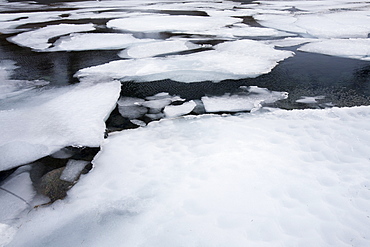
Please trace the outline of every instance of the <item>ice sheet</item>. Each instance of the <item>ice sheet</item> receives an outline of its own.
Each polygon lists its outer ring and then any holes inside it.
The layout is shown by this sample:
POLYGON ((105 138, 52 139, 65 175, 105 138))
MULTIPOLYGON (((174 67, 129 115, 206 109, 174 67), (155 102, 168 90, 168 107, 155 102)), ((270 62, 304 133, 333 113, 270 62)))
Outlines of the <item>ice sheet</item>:
POLYGON ((120 246, 123 241, 126 246, 265 246, 370 246, 368 210, 370 206, 370 180, 368 144, 370 140, 370 106, 349 108, 334 108, 322 110, 278 110, 267 113, 259 113, 225 117, 219 116, 188 117, 151 123, 146 127, 114 134, 108 138, 94 162, 95 168, 72 188, 65 201, 56 202, 52 206, 32 211, 25 215, 21 226, 9 246, 75 246, 120 246))
POLYGON ((120 88, 120 83, 116 81, 115 82, 103 83, 95 85, 84 84, 62 88, 63 89, 46 90, 38 95, 29 95, 30 100, 24 100, 24 106, 0 111, 0 170, 9 169, 37 159, 53 153, 66 146, 76 145, 89 146, 99 146, 103 139, 105 127, 104 121, 113 109, 119 96, 120 88))
POLYGON ((248 77, 255 77, 261 74, 268 73, 276 66, 278 62, 292 56, 293 52, 287 51, 275 50, 273 46, 264 44, 261 42, 249 40, 237 40, 239 41, 227 42, 217 45, 214 50, 195 53, 187 55, 171 56, 163 58, 147 58, 131 60, 122 60, 83 69, 77 72, 76 76, 80 78, 113 78, 125 81, 133 80, 140 81, 150 81, 164 79, 170 79, 182 82, 193 82, 209 80, 217 82, 226 79, 236 79, 248 77))

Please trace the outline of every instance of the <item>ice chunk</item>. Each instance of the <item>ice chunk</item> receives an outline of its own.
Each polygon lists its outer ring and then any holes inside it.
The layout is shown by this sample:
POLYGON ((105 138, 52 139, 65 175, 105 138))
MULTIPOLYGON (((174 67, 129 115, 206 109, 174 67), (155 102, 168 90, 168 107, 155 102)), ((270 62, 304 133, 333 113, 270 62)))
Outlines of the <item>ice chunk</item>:
POLYGON ((38 95, 31 98, 29 104, 26 99, 23 107, 0 111, 0 137, 0 170, 9 169, 53 153, 66 146, 80 145, 85 146, 99 146, 104 137, 105 126, 104 122, 115 106, 120 93, 120 83, 116 81, 94 85, 82 84, 59 89, 45 90, 38 95))
POLYGON ((128 18, 116 19, 112 20, 107 23, 107 27, 124 30, 136 32, 164 32, 168 31, 185 32, 189 32, 196 31, 213 29, 218 28, 236 23, 243 21, 239 18, 225 17, 216 17, 194 16, 186 16, 162 15, 158 14, 156 15, 148 15, 132 17, 128 18))
POLYGON ((60 179, 65 181, 73 183, 74 182, 78 179, 82 171, 89 162, 88 161, 78 160, 69 160, 67 164, 60 177, 60 179))
POLYGON ((148 111, 149 110, 145 107, 140 106, 136 105, 132 105, 134 106, 119 106, 118 109, 121 116, 130 119, 134 119, 139 118, 146 114, 148 111))
POLYGON ((300 45, 305 43, 314 42, 318 41, 318 39, 309 38, 293 37, 287 37, 287 38, 276 40, 274 40, 266 41, 267 44, 271 44, 275 46, 281 47, 285 47, 294 46, 300 45))
POLYGON ((189 113, 196 107, 196 103, 192 100, 179 105, 170 105, 165 107, 164 109, 164 113, 166 117, 176 117, 188 114, 189 113))
POLYGON ((45 50, 51 46, 52 44, 49 43, 49 39, 58 36, 69 34, 75 32, 91 31, 95 29, 93 24, 61 24, 57 25, 51 25, 32 31, 24 32, 12 37, 8 38, 9 41, 22 46, 29 47, 37 51, 41 51, 45 50))
POLYGON ((316 96, 310 97, 306 96, 302 96, 301 99, 296 100, 296 102, 300 103, 309 104, 313 104, 318 103, 317 100, 323 99, 326 97, 324 96, 316 96))
POLYGON ((119 53, 119 56, 123 58, 141 58, 154 56, 162 54, 177 52, 184 51, 197 48, 201 46, 186 41, 176 40, 169 40, 165 41, 160 41, 141 44, 131 46, 127 49, 119 53))
POLYGON ((193 82, 209 80, 217 82, 226 79, 238 79, 248 77, 255 77, 261 74, 270 72, 277 64, 277 62, 286 59, 294 54, 289 51, 274 50, 273 46, 264 44, 261 42, 249 40, 237 40, 239 41, 226 42, 215 46, 215 50, 200 52, 187 55, 164 57, 166 58, 147 58, 131 60, 122 60, 83 69, 77 72, 76 76, 80 78, 84 77, 91 78, 119 78, 124 81, 132 80, 141 81, 150 81, 164 79, 170 79, 182 82, 193 82))
POLYGON ((140 39, 134 38, 132 34, 98 33, 87 33, 83 34, 79 33, 75 33, 61 38, 54 43, 54 46, 44 51, 69 51, 92 50, 97 50, 120 49, 125 48, 135 43, 146 42, 153 41, 150 39, 140 39))
POLYGON ((270 91, 264 88, 261 88, 254 86, 250 87, 242 87, 243 92, 234 95, 226 94, 223 96, 214 96, 210 97, 206 96, 202 97, 202 99, 206 112, 229 112, 250 111, 259 109, 264 104, 272 103, 282 99, 286 99, 289 95, 285 92, 270 91))
POLYGON ((303 45, 298 50, 309 52, 320 53, 334 56, 345 57, 363 60, 370 60, 370 39, 329 39, 327 40, 323 40, 303 45))

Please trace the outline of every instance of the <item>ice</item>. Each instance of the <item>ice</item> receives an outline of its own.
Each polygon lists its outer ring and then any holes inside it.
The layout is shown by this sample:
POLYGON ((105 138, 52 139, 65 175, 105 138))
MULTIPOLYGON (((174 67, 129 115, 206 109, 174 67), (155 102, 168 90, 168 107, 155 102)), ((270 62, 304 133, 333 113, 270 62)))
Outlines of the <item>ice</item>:
POLYGON ((65 181, 73 183, 74 182, 78 179, 82 171, 89 162, 88 161, 78 160, 69 160, 67 163, 67 164, 60 177, 60 179, 65 181))
POLYGON ((335 56, 352 58, 355 59, 366 60, 370 61, 370 39, 362 39, 333 39, 323 40, 303 45, 298 50, 309 52, 319 53, 324 54, 335 56))
MULTIPOLYGON (((120 92, 120 83, 116 81, 115 82, 103 83, 95 85, 84 84, 57 89, 49 90, 45 90, 35 95, 28 95, 29 99, 24 99, 23 105, 16 108, 0 111, 0 126, 2 126, 0 132, 0 170, 9 169, 24 164, 53 153, 66 146, 80 145, 85 146, 99 146, 103 140, 105 127, 104 122, 115 106, 120 92)), ((8 107, 13 107, 11 103, 8 107)))
POLYGON ((94 161, 94 169, 70 190, 65 200, 24 214, 21 225, 9 246, 116 246, 122 245, 122 240, 126 246, 348 246, 370 246, 368 209, 370 205, 370 180, 368 144, 370 140, 370 106, 348 108, 335 108, 319 110, 277 110, 264 113, 244 114, 236 116, 217 116, 185 117, 154 122, 145 127, 110 135, 94 161))
POLYGON ((202 97, 202 101, 206 112, 229 112, 250 111, 254 111, 261 108, 263 104, 274 103, 274 102, 282 99, 286 99, 289 95, 285 92, 270 91, 266 89, 253 86, 248 88, 242 87, 243 92, 234 95, 226 94, 222 96, 206 96, 202 97))
POLYGON ((314 104, 318 103, 317 100, 323 99, 326 97, 324 96, 316 96, 310 97, 306 96, 302 96, 301 99, 296 100, 296 102, 300 103, 309 104, 314 104))
POLYGON ((147 15, 128 18, 110 20, 107 24, 107 27, 135 32, 163 32, 167 31, 172 32, 189 32, 213 29, 218 28, 236 23, 243 21, 239 18, 225 17, 215 17, 193 16, 180 16, 162 15, 159 14, 155 15, 147 15))
POLYGON ((193 82, 209 80, 217 82, 226 79, 238 79, 248 77, 255 77, 261 74, 268 73, 276 66, 278 62, 292 56, 293 52, 277 50, 271 45, 267 45, 257 41, 247 40, 236 40, 238 41, 227 42, 216 45, 213 50, 201 52, 185 55, 171 56, 163 58, 147 58, 131 60, 120 60, 97 66, 86 68, 81 70, 76 73, 77 77, 81 78, 85 77, 90 78, 113 78, 125 81, 135 80, 136 81, 149 81, 165 79, 170 79, 182 82, 193 82))
POLYGON ((49 39, 51 38, 76 32, 90 31, 95 29, 94 24, 61 24, 57 25, 51 25, 31 31, 21 33, 7 39, 10 41, 21 46, 29 47, 33 49, 38 51, 42 51, 48 49, 52 44, 49 43, 49 39))
MULTIPOLYGON (((0 61, 0 101, 9 98, 15 97, 23 93, 35 88, 39 86, 44 86, 50 83, 42 80, 29 81, 23 80, 14 80, 10 79, 11 75, 13 74, 13 70, 17 68, 16 64, 14 61, 8 60, 4 60, 0 61)), ((1 106, 0 109, 2 108, 1 106)))
POLYGON ((164 112, 165 116, 170 118, 173 117, 177 117, 188 114, 188 113, 192 112, 195 107, 196 107, 196 103, 192 100, 179 105, 171 105, 167 106, 164 108, 164 112))
POLYGON ((44 50, 45 51, 70 51, 93 50, 107 50, 120 49, 125 48, 135 43, 146 42, 153 41, 150 39, 137 39, 131 34, 107 33, 87 33, 83 34, 79 33, 75 33, 63 37, 57 40, 51 48, 44 50))
POLYGON ((141 44, 131 46, 125 50, 119 53, 119 56, 123 58, 141 58, 150 57, 162 54, 178 52, 193 49, 200 48, 200 46, 186 41, 176 40, 167 40, 165 41, 160 41, 141 44))

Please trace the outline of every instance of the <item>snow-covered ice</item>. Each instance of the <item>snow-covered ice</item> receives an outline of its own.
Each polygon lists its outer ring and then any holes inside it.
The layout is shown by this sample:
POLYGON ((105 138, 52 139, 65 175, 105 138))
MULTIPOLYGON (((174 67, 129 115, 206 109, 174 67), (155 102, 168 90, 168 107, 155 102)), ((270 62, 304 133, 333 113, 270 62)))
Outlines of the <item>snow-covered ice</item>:
POLYGON ((125 81, 135 80, 138 81, 150 81, 164 79, 170 79, 182 82, 193 82, 209 80, 214 81, 220 81, 226 79, 236 79, 248 77, 255 77, 261 74, 270 72, 279 62, 293 55, 293 53, 289 51, 276 50, 272 45, 268 45, 258 41, 248 40, 236 40, 238 41, 225 42, 215 46, 214 50, 204 51, 186 55, 182 55, 154 58, 148 58, 129 60, 119 60, 100 65, 82 69, 76 73, 77 77, 81 78, 85 77, 90 78, 104 78, 119 79, 125 81))
POLYGON ((188 113, 192 112, 195 107, 196 107, 196 103, 192 100, 179 105, 170 105, 165 107, 164 109, 164 113, 166 117, 176 117, 188 114, 188 113))
POLYGON ((370 106, 348 108, 334 108, 322 110, 277 110, 267 113, 257 113, 226 117, 214 116, 190 117, 159 121, 143 128, 124 131, 111 135, 104 144, 101 151, 93 162, 95 168, 70 190, 67 199, 55 203, 50 207, 34 210, 23 216, 22 224, 9 246, 72 246, 77 244, 81 246, 115 246, 119 245, 132 246, 330 246, 366 246, 370 244, 369 236, 370 176, 368 144, 370 140, 370 106))
POLYGON ((17 108, 11 108, 13 104, 8 105, 9 109, 2 109, 0 112, 0 170, 9 169, 24 164, 53 153, 66 146, 76 145, 89 146, 99 146, 103 140, 105 128, 104 122, 114 108, 120 92, 120 83, 116 81, 115 82, 103 83, 95 85, 84 84, 51 90, 45 90, 37 95, 33 94, 25 95, 22 105, 18 105, 17 108))

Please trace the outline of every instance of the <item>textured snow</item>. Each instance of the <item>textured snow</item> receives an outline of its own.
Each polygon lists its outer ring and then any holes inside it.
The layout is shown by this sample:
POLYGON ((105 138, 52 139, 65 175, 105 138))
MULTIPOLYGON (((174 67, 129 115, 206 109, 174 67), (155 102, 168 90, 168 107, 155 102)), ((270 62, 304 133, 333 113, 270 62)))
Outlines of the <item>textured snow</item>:
POLYGON ((75 33, 58 39, 52 47, 45 51, 68 51, 91 50, 97 50, 120 49, 125 48, 135 43, 146 42, 153 41, 149 39, 138 39, 134 38, 132 34, 100 33, 87 33, 83 34, 75 33))
POLYGON ((95 29, 93 24, 61 24, 57 25, 51 25, 32 31, 21 33, 7 39, 12 42, 21 46, 29 47, 35 50, 39 50, 40 51, 45 50, 51 46, 52 44, 49 43, 49 39, 55 37, 68 34, 75 32, 90 31, 95 29))
POLYGON ((236 79, 248 77, 255 77, 261 74, 268 73, 276 66, 278 62, 292 56, 293 52, 277 50, 271 45, 267 45, 257 41, 247 40, 236 40, 238 41, 227 42, 216 45, 213 50, 184 55, 171 56, 162 58, 146 58, 134 60, 120 60, 97 66, 86 68, 81 70, 76 73, 76 77, 99 78, 110 78, 119 79, 125 81, 135 80, 140 81, 150 81, 164 79, 170 79, 182 82, 192 82, 209 80, 214 81, 220 81, 226 79, 236 79))
POLYGON ((123 58, 141 58, 150 57, 163 54, 184 51, 192 49, 200 48, 200 46, 186 41, 178 40, 167 40, 165 41, 160 41, 134 45, 119 53, 119 56, 123 58))
MULTIPOLYGON (((66 146, 76 145, 89 146, 99 146, 103 139, 105 127, 104 121, 113 109, 119 96, 120 88, 120 82, 111 82, 94 85, 80 85, 51 90, 45 90, 37 95, 29 95, 30 100, 23 99, 23 106, 0 111, 0 137, 0 170, 4 170, 24 164, 53 153, 66 146)), ((12 103, 7 107, 13 107, 12 103)))
POLYGON ((357 59, 370 61, 370 39, 329 39, 327 40, 323 40, 303 45, 298 50, 309 52, 320 53, 335 56, 352 58, 357 59))
POLYGON ((72 188, 65 201, 55 202, 53 206, 32 211, 24 215, 23 223, 9 246, 108 246, 148 246, 351 246, 370 246, 369 234, 370 178, 368 144, 370 140, 370 106, 349 108, 334 108, 322 110, 280 110, 264 113, 245 114, 237 116, 209 116, 181 118, 151 123, 146 127, 113 134, 107 139, 94 162, 95 168, 72 188))

